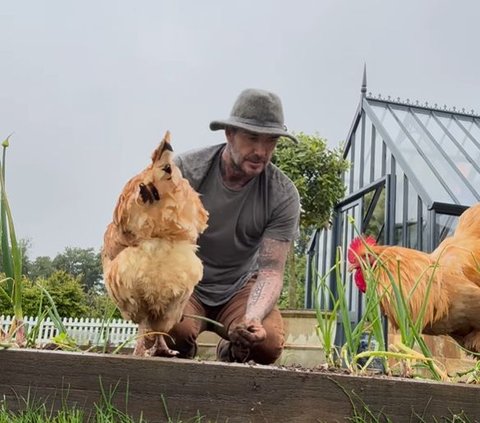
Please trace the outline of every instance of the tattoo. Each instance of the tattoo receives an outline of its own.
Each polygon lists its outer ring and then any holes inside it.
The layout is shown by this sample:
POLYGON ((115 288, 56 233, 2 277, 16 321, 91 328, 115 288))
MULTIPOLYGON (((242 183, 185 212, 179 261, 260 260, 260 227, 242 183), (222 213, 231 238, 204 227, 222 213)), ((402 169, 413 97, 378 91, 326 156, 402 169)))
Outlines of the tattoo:
POLYGON ((249 304, 252 305, 256 303, 260 297, 261 294, 265 284, 265 280, 258 280, 253 289, 249 300, 249 304))
POLYGON ((259 256, 258 261, 260 269, 279 271, 283 271, 290 246, 290 242, 279 241, 271 239, 264 239, 260 248, 259 256))
POLYGON ((264 239, 260 249, 258 262, 259 266, 259 272, 255 283, 250 294, 247 304, 246 320, 257 320, 262 321, 275 305, 281 292, 283 281, 283 274, 286 258, 290 247, 290 243, 268 239, 264 239))

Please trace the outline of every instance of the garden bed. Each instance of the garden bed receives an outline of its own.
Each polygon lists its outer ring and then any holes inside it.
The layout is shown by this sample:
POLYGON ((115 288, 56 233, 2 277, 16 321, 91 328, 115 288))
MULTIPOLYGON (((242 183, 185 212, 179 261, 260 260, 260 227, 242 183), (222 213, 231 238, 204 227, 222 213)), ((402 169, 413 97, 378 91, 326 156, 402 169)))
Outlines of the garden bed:
POLYGON ((461 384, 450 384, 381 377, 363 377, 334 373, 280 367, 154 358, 141 358, 126 356, 11 349, 0 351, 0 399, 5 399, 10 410, 19 410, 26 405, 19 399, 28 397, 59 407, 65 404, 88 409, 98 402, 103 394, 115 391, 112 401, 119 407, 125 409, 125 398, 128 399, 128 413, 137 416, 141 413, 150 422, 168 421, 167 414, 175 421, 187 421, 196 416, 205 416, 201 421, 224 422, 341 422, 354 415, 354 403, 360 415, 368 407, 376 416, 382 412, 396 423, 422 421, 442 421, 441 417, 452 419, 452 415, 463 413, 474 423, 480 416, 480 387, 461 384), (415 414, 425 419, 415 418, 415 414))

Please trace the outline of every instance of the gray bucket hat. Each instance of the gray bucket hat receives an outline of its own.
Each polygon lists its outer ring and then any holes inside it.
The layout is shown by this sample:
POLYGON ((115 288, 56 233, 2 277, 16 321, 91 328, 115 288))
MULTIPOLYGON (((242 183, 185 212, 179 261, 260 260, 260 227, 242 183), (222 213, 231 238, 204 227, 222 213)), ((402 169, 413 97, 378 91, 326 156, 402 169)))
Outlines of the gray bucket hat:
POLYGON ((288 132, 284 122, 284 118, 282 106, 280 98, 275 93, 257 89, 245 89, 238 97, 233 107, 229 118, 224 120, 215 120, 210 123, 210 129, 214 131, 224 129, 229 126, 243 129, 255 133, 283 136, 289 138, 298 144, 297 138, 288 132))

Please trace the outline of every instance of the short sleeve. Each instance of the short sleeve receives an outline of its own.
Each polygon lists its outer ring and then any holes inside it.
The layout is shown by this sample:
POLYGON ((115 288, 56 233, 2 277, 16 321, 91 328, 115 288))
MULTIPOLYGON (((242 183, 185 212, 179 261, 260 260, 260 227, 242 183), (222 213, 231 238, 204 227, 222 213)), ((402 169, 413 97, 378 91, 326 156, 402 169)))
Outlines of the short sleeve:
POLYGON ((280 189, 274 189, 272 193, 272 202, 274 206, 272 210, 270 218, 264 233, 264 237, 281 241, 294 241, 299 235, 300 198, 296 188, 292 182, 288 179, 288 183, 280 189))

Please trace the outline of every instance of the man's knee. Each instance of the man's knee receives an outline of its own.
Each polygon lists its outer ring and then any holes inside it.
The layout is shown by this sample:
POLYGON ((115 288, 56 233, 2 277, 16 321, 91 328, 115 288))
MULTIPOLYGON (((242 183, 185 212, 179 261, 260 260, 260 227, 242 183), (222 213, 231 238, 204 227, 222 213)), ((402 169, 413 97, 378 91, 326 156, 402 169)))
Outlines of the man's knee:
POLYGON ((285 336, 283 320, 280 312, 276 306, 262 322, 266 331, 267 335, 266 339, 252 349, 252 359, 259 364, 272 364, 280 357, 283 351, 285 342, 285 336))
POLYGON ((254 347, 251 352, 250 359, 254 361, 259 364, 271 364, 275 362, 281 355, 283 351, 284 347, 284 337, 282 333, 277 333, 268 333, 265 340, 254 347))

